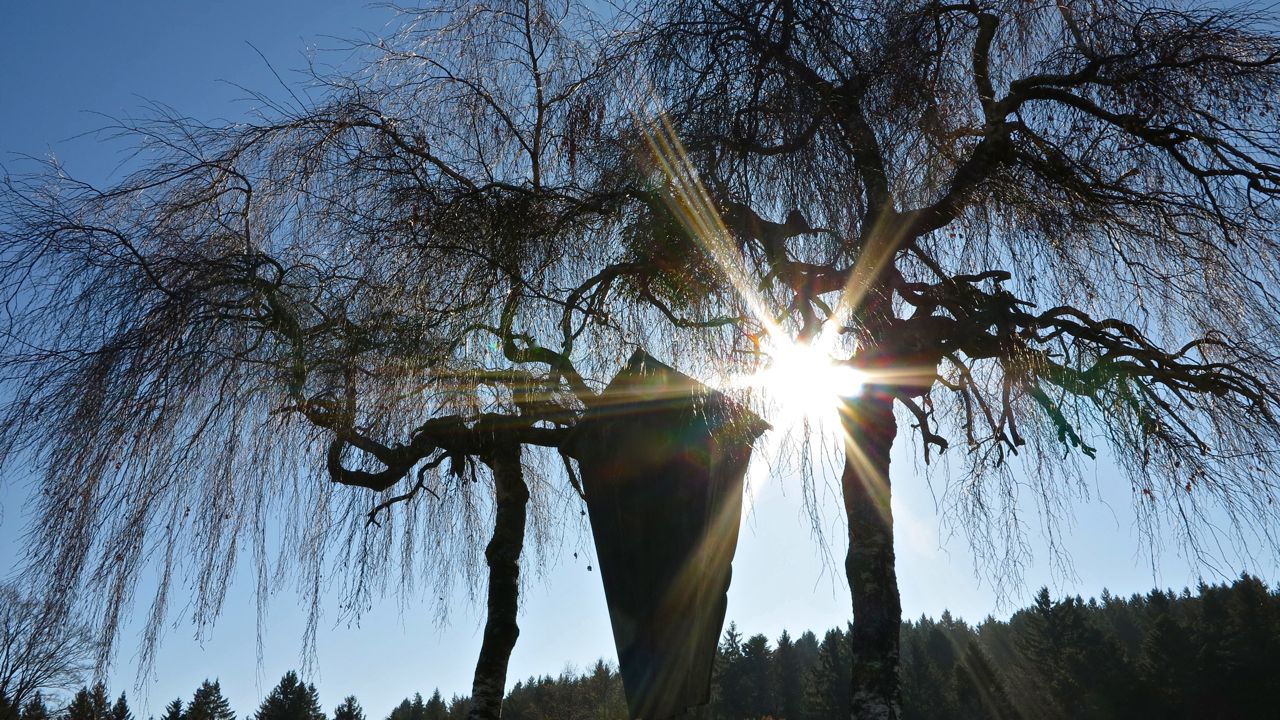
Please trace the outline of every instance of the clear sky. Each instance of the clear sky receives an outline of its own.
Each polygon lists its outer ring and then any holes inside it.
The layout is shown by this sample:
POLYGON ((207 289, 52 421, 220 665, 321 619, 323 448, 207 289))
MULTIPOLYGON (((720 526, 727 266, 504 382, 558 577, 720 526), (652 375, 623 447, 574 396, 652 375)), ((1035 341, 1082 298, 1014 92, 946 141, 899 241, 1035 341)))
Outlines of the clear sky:
MULTIPOLYGON (((201 120, 241 118, 253 108, 238 85, 270 94, 284 92, 258 53, 267 58, 287 82, 300 82, 305 50, 339 45, 325 36, 354 37, 360 29, 378 33, 392 17, 389 11, 336 0, 214 0, 42 1, 0 0, 0 163, 13 172, 25 169, 21 155, 56 155, 74 175, 96 182, 110 181, 122 147, 83 134, 108 124, 105 116, 135 113, 149 99, 201 120)), ((848 621, 849 598, 840 570, 843 553, 838 493, 828 476, 818 480, 832 552, 825 560, 813 541, 796 477, 769 473, 767 447, 758 454, 750 475, 755 496, 738 548, 728 614, 745 633, 822 630, 848 621)), ((404 696, 438 687, 446 695, 468 692, 483 616, 461 595, 447 624, 436 623, 427 605, 385 603, 368 614, 359 628, 326 624, 319 640, 318 668, 312 675, 328 712, 347 694, 356 694, 372 720, 379 720, 404 696)), ((235 710, 246 717, 286 670, 298 665, 303 616, 293 595, 283 594, 273 600, 259 662, 250 585, 245 579, 232 588, 224 616, 209 638, 199 643, 181 614, 161 649, 155 677, 134 692, 136 628, 126 634, 108 680, 114 693, 128 688, 141 719, 159 713, 167 699, 189 696, 203 678, 218 677, 235 710)), ((1155 585, 1175 587, 1234 576, 1244 567, 1231 549, 1210 568, 1189 565, 1170 540, 1155 566, 1140 546, 1125 484, 1105 461, 1085 468, 1094 500, 1083 505, 1062 543, 1074 563, 1074 574, 1051 570, 1043 543, 1038 542, 1023 585, 1012 589, 1008 603, 1024 606, 1039 585, 1088 597, 1107 587, 1115 594, 1143 592, 1155 585)), ((522 634, 511 662, 510 681, 615 657, 598 573, 590 572, 590 539, 573 533, 562 540, 544 574, 527 582, 520 619, 522 634)), ((897 445, 894 471, 899 575, 905 616, 936 615, 945 609, 971 620, 1009 611, 976 575, 963 537, 951 537, 939 522, 932 493, 912 461, 905 429, 897 445)), ((0 573, 12 572, 23 526, 24 477, 13 472, 0 489, 0 573)), ((1275 564, 1247 568, 1272 583, 1278 577, 1275 564)), ((1030 509, 1025 519, 1033 532, 1040 521, 1030 509)))

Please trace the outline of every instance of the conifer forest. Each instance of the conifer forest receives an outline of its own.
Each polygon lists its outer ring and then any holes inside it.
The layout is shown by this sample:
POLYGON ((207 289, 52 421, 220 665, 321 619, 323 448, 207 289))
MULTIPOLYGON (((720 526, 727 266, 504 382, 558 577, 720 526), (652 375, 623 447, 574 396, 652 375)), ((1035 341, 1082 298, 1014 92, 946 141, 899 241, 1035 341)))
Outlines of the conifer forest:
MULTIPOLYGON (((974 625, 944 612, 939 619, 924 617, 901 624, 903 717, 912 720, 1108 719, 1113 718, 1222 719, 1274 717, 1280 696, 1280 591, 1247 574, 1230 584, 1201 585, 1193 591, 1156 590, 1126 598, 1103 592, 1101 598, 1055 597, 1042 588, 1030 606, 1015 611, 1007 622, 990 617, 974 625)), ((708 720, 819 720, 849 716, 847 627, 791 634, 784 630, 774 641, 761 634, 748 636, 731 622, 720 642, 708 720)), ((512 720, 628 720, 621 681, 613 665, 601 659, 592 666, 516 681, 503 702, 503 717, 512 720)), ((416 692, 388 710, 348 695, 328 713, 321 707, 317 688, 289 670, 247 720, 464 720, 472 706, 467 696, 416 692)), ((113 700, 101 683, 59 700, 36 695, 18 708, 0 703, 0 720, 141 720, 130 709, 124 692, 113 700)), ((215 679, 202 684, 189 700, 173 699, 154 720, 237 720, 215 679)))

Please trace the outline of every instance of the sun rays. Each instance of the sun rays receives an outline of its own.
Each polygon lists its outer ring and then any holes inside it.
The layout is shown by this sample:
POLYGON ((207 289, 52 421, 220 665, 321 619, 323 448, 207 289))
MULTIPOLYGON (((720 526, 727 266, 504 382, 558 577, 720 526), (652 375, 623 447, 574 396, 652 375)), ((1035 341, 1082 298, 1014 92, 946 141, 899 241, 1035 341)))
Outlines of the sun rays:
POLYGON ((777 405, 784 425, 799 420, 824 422, 834 420, 846 400, 861 393, 866 380, 866 374, 846 363, 838 360, 833 356, 833 332, 824 332, 811 343, 795 342, 785 338, 768 340, 771 347, 763 349, 769 359, 767 366, 756 373, 743 379, 744 384, 760 389, 772 403, 777 405))
MULTIPOLYGON (((806 342, 798 341, 780 324, 770 303, 762 296, 729 231, 669 120, 663 114, 653 118, 637 117, 655 160, 667 179, 668 205, 689 233, 716 263, 763 332, 759 348, 764 367, 749 375, 729 378, 728 386, 759 389, 780 416, 772 420, 775 427, 784 428, 802 421, 836 427, 837 414, 846 400, 861 393, 866 374, 836 356, 841 354, 840 333, 834 322, 826 322, 818 336, 806 342)), ((861 296, 854 287, 846 287, 840 296, 861 296)))
MULTIPOLYGON (((766 436, 766 455, 774 455, 794 430, 803 434, 813 430, 821 437, 839 440, 843 447, 845 468, 853 470, 852 482, 860 486, 875 511, 888 521, 890 517, 888 482, 867 453, 859 437, 879 430, 860 425, 873 419, 863 417, 856 399, 864 393, 871 376, 849 363, 855 353, 843 343, 836 317, 865 297, 867 279, 874 276, 890 258, 883 248, 864 254, 858 260, 820 333, 803 343, 781 325, 776 309, 760 292, 758 284, 670 121, 663 115, 652 116, 636 113, 637 124, 642 128, 656 164, 666 177, 667 203, 672 213, 719 267, 761 331, 758 349, 763 366, 748 375, 728 378, 727 386, 760 390, 771 407, 768 419, 775 431, 766 436)), ((749 507, 759 489, 753 482, 746 500, 749 507)), ((900 369, 878 368, 875 376, 896 374, 900 369)))

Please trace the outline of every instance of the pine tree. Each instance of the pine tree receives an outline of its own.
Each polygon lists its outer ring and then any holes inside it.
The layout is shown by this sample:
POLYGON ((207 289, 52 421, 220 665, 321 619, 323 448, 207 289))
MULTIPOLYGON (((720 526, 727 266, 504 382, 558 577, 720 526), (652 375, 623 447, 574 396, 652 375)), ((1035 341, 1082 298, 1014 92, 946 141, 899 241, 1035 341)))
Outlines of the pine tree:
POLYGON ((810 671, 817 659, 819 652, 819 643, 814 631, 806 630, 796 641, 796 655, 802 678, 810 671))
POLYGON ((1244 573, 1230 588, 1228 595, 1227 639, 1229 656, 1233 670, 1231 677, 1235 713, 1242 717, 1262 717, 1275 714, 1277 697, 1274 691, 1276 680, 1280 675, 1280 637, 1276 631, 1280 629, 1280 615, 1277 604, 1264 583, 1258 578, 1244 573))
POLYGON ((1051 602, 1046 589, 1042 589, 1027 614, 1020 640, 1025 662, 1023 667, 1028 674, 1038 675, 1047 693, 1042 694, 1038 701, 1053 709, 1056 717, 1064 713, 1073 718, 1105 718, 1131 716, 1130 707, 1136 700, 1131 685, 1135 676, 1118 642, 1100 630, 1095 620, 1101 613, 1096 602, 1087 605, 1078 597, 1068 597, 1059 602, 1051 602))
POLYGON ((365 720, 365 715, 355 696, 347 696, 340 705, 336 707, 333 713, 333 720, 365 720))
MULTIPOLYGON (((596 662, 589 675, 583 678, 582 686, 588 701, 589 718, 627 717, 627 710, 620 677, 611 666, 601 659, 596 662)), ((431 718, 431 720, 442 720, 439 718, 431 718)))
POLYGON ((206 679, 196 691, 183 716, 183 720, 235 720, 235 715, 228 702, 221 692, 219 680, 210 681, 206 679))
POLYGON ((410 700, 406 698, 391 711, 385 720, 409 720, 412 711, 410 700))
POLYGON ((1197 673, 1200 691, 1196 709, 1208 716, 1219 708, 1227 707, 1232 700, 1230 688, 1234 667, 1234 661, 1227 637, 1229 630, 1229 610, 1225 589, 1201 583, 1198 588, 1198 604, 1199 612, 1194 624, 1194 633, 1197 650, 1197 673))
MULTIPOLYGON (((412 700, 405 698, 389 715, 387 720, 425 720, 430 717, 429 710, 431 703, 424 701, 420 693, 415 693, 412 700)), ((440 705, 444 705, 443 700, 439 698, 438 688, 433 696, 433 700, 438 700, 440 705)))
POLYGON ((0 720, 19 720, 20 713, 18 708, 15 703, 11 701, 4 692, 0 692, 0 720))
POLYGON ((448 710, 448 720, 467 720, 472 704, 470 698, 456 695, 450 699, 448 710))
POLYGON ((1016 613, 1012 621, 1018 626, 1017 645, 1020 657, 1019 668, 1024 681, 1023 690, 1031 706, 1045 708, 1046 717, 1060 717, 1063 710, 1057 699, 1064 695, 1063 683, 1068 680, 1059 670, 1061 664, 1059 654, 1062 643, 1061 632, 1056 621, 1053 602, 1046 586, 1042 587, 1036 595, 1030 608, 1016 613))
POLYGON ((183 702, 180 698, 176 698, 167 705, 163 714, 160 720, 184 720, 185 716, 183 702))
POLYGON ((448 706, 442 697, 437 687, 425 705, 425 720, 447 720, 449 715, 448 706))
POLYGON ((21 713, 20 720, 50 720, 51 715, 43 700, 42 695, 38 690, 33 696, 24 706, 21 713))
POLYGON ((901 638, 901 676, 903 691, 903 719, 908 720, 933 720, 946 716, 946 683, 942 672, 938 665, 938 642, 942 632, 932 619, 922 616, 918 621, 905 623, 901 638))
POLYGON ((806 688, 804 717, 808 720, 826 720, 830 718, 843 718, 851 716, 850 687, 849 681, 851 661, 848 636, 837 628, 827 632, 818 650, 817 658, 806 679, 806 688))
POLYGON ((766 636, 757 633, 742 644, 742 653, 740 677, 740 705, 742 718, 760 718, 776 714, 775 695, 772 668, 773 656, 766 636))
POLYGON ((1172 719, 1189 716, 1190 705, 1186 701, 1194 697, 1200 681, 1196 664, 1196 646, 1190 633, 1176 619, 1172 610, 1173 596, 1154 590, 1146 599, 1147 612, 1152 619, 1149 624, 1150 628, 1141 642, 1141 654, 1138 669, 1145 692, 1144 700, 1153 715, 1172 719))
POLYGON ((109 720, 134 720, 134 717, 128 706, 125 693, 123 691, 112 707, 109 714, 109 720))
POLYGON ((731 621, 718 648, 714 677, 715 705, 718 709, 717 717, 723 720, 738 720, 742 717, 741 706, 743 690, 742 673, 742 636, 738 631, 735 623, 731 621))
POLYGON ((1100 596, 1102 610, 1099 624, 1105 626, 1109 635, 1113 636, 1121 645, 1129 657, 1137 657, 1141 656, 1141 646, 1147 629, 1144 625, 1141 610, 1141 599, 1134 595, 1134 604, 1111 594, 1105 587, 1100 596))
POLYGON ((1006 686, 990 659, 982 649, 976 638, 972 637, 966 642, 953 671, 951 692, 954 718, 989 718, 993 720, 1014 720, 1022 717, 1013 704, 1006 686))
POLYGON ((294 671, 288 671, 277 686, 269 693, 254 716, 255 720, 325 720, 325 715, 320 706, 318 694, 313 684, 303 684, 294 671))
POLYGON ((800 659, 796 645, 787 631, 783 630, 777 641, 774 657, 777 693, 776 704, 782 718, 790 720, 800 720, 803 695, 803 669, 800 664, 800 659))
POLYGON ((110 708, 105 689, 103 683, 96 683, 93 688, 82 687, 73 698, 66 710, 64 720, 110 720, 109 714, 110 708))

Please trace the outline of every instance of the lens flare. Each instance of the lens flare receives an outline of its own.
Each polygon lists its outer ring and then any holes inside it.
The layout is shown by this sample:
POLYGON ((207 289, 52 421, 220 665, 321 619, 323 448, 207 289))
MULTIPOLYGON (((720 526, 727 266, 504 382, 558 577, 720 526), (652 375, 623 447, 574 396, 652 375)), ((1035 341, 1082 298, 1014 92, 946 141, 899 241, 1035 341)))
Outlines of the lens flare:
MULTIPOLYGON (((862 372, 832 358, 838 350, 840 332, 830 324, 809 343, 800 343, 791 338, 775 317, 775 311, 757 290, 758 281, 746 266, 740 252, 669 119, 660 113, 652 116, 638 109, 635 115, 649 143, 654 158, 667 180, 665 199, 674 216, 684 224, 689 233, 718 265, 740 298, 745 309, 763 330, 762 349, 768 359, 768 366, 749 376, 730 379, 728 384, 760 389, 780 410, 781 417, 770 421, 776 426, 803 421, 839 429, 838 414, 842 399, 860 394, 865 379, 862 372)), ((853 274, 841 297, 857 296, 860 278, 865 275, 860 271, 853 274)), ((859 264, 873 269, 884 263, 884 258, 862 259, 859 264)))
POLYGON ((762 348, 768 359, 767 366, 745 379, 744 384, 759 389, 779 409, 784 425, 789 421, 803 420, 820 424, 835 420, 844 400, 860 394, 867 379, 865 373, 833 357, 836 332, 825 330, 809 343, 801 343, 780 335, 769 337, 762 348))
POLYGON ((841 399, 857 395, 861 392, 864 381, 863 373, 852 367, 837 362, 823 349, 812 345, 795 343, 772 351, 770 364, 757 375, 758 386, 775 401, 812 419, 835 412, 841 399))

